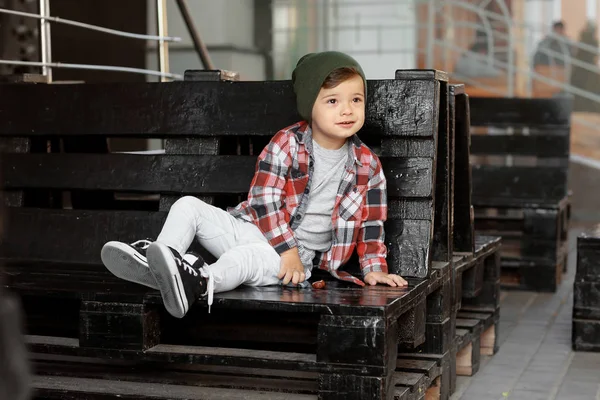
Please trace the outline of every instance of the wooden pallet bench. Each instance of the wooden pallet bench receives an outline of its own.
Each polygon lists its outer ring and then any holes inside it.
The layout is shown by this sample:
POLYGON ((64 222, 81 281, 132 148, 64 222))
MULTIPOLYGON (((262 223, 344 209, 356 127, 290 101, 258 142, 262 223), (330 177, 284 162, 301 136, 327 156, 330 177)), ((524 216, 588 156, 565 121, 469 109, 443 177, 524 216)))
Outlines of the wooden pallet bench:
POLYGON ((502 283, 507 287, 544 291, 555 291, 566 268, 568 227, 570 218, 570 207, 567 183, 572 99, 565 97, 558 97, 549 99, 493 98, 470 98, 471 109, 472 141, 471 151, 473 166, 473 203, 475 207, 475 227, 479 233, 502 236, 502 283))
MULTIPOLYGON (((115 279, 100 263, 100 247, 108 240, 132 241, 156 236, 172 203, 182 195, 194 195, 221 207, 235 205, 247 193, 257 155, 276 131, 297 121, 290 82, 225 82, 220 71, 187 72, 185 82, 157 84, 59 85, 0 85, 0 166, 9 222, 1 245, 6 285, 21 295, 27 318, 28 343, 37 367, 35 385, 41 398, 102 398, 120 391, 134 399, 152 391, 139 388, 166 383, 153 373, 115 384, 121 361, 149 370, 167 364, 166 376, 176 371, 169 368, 231 368, 222 376, 236 376, 238 369, 252 369, 256 379, 267 379, 255 392, 236 386, 235 379, 208 380, 204 396, 224 399, 253 394, 262 399, 280 392, 266 377, 273 369, 286 377, 293 373, 306 374, 285 396, 318 396, 323 399, 394 398, 400 390, 408 398, 419 398, 422 392, 433 394, 441 381, 429 370, 421 370, 422 378, 409 380, 398 367, 397 352, 422 347, 427 336, 426 322, 450 314, 451 253, 448 247, 451 225, 435 215, 450 216, 450 184, 442 185, 434 178, 445 174, 448 181, 450 142, 438 142, 440 90, 447 84, 447 76, 436 71, 401 71, 394 80, 369 81, 366 122, 360 138, 379 152, 388 182, 389 216, 386 228, 390 270, 411 278, 408 289, 377 287, 361 288, 329 279, 324 290, 293 289, 280 287, 242 288, 216 295, 211 315, 200 301, 182 321, 166 314, 158 292, 115 279), (106 152, 106 148, 90 146, 117 137, 136 139, 165 139, 165 154, 127 154, 106 152), (54 370, 47 362, 75 356, 78 360, 54 370), (438 146, 446 148, 445 162, 437 166, 438 146)), ((191 392, 181 386, 175 397, 185 398, 191 392)), ((165 398, 168 387, 151 398, 165 398)), ((349 264, 348 271, 358 272, 357 264, 349 264)))
POLYGON ((573 321, 572 330, 572 348, 577 351, 593 351, 600 352, 600 225, 579 235, 577 239, 577 267, 574 288, 573 321))

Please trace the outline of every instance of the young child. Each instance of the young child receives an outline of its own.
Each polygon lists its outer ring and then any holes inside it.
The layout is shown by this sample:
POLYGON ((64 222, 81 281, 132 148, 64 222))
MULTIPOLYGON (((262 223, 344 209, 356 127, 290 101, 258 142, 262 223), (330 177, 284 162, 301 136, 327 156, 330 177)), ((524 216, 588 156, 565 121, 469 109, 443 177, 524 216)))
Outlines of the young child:
POLYGON ((380 283, 396 287, 408 285, 399 275, 387 274, 384 222, 387 217, 386 182, 379 159, 355 135, 363 127, 365 116, 366 80, 360 65, 350 56, 337 52, 309 53, 300 59, 293 73, 292 80, 297 99, 298 111, 303 120, 278 132, 260 154, 247 199, 235 208, 225 211, 191 196, 183 197, 173 204, 160 234, 155 242, 139 241, 130 245, 119 242, 109 242, 103 247, 101 255, 104 264, 115 276, 160 290, 165 307, 175 317, 182 318, 199 297, 208 296, 209 311, 215 293, 232 290, 242 284, 254 286, 300 284, 310 278, 313 266, 328 270, 334 277, 364 286, 363 281, 340 269, 357 248, 364 282, 370 285, 380 283), (192 254, 185 254, 195 237, 218 260, 210 266, 192 254))

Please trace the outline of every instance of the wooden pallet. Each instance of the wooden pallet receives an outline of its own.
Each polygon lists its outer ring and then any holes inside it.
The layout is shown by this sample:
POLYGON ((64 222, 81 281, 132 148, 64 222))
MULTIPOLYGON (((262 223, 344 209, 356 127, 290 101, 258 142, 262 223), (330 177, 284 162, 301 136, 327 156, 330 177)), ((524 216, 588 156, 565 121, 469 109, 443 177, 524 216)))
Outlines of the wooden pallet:
POLYGON ((577 268, 574 286, 572 348, 577 351, 593 351, 600 352, 600 224, 593 229, 583 233, 577 238, 577 268))
POLYGON ((566 197, 552 208, 486 208, 478 209, 476 216, 476 229, 479 234, 494 234, 502 237, 502 247, 501 251, 502 273, 501 279, 503 287, 509 289, 519 289, 545 291, 554 291, 561 282, 567 267, 568 243, 568 233, 570 217, 570 198, 566 197))

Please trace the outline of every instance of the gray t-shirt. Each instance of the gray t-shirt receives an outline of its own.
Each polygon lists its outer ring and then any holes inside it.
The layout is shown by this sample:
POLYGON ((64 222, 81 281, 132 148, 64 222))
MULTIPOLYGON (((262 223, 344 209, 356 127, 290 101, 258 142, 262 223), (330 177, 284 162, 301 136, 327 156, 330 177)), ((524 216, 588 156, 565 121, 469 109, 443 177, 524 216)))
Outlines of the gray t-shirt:
MULTIPOLYGON (((325 149, 313 140, 313 148, 315 164, 309 196, 307 208, 302 221, 295 231, 296 238, 302 246, 311 251, 306 254, 314 257, 315 252, 325 252, 331 247, 332 239, 332 215, 338 189, 342 179, 348 157, 348 143, 346 142, 340 149, 334 150, 325 149)), ((301 260, 306 267, 313 260, 301 260)))

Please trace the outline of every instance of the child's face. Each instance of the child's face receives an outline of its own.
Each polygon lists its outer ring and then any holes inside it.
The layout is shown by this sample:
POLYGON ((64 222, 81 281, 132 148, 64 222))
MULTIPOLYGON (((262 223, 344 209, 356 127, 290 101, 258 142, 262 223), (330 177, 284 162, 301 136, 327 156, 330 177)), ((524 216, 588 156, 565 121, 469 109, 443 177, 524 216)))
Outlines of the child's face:
POLYGON ((322 146, 326 148, 336 149, 341 147, 347 139, 353 135, 361 129, 364 123, 365 107, 364 88, 364 84, 362 79, 358 74, 331 89, 321 88, 312 110, 312 128, 314 140, 322 146))

